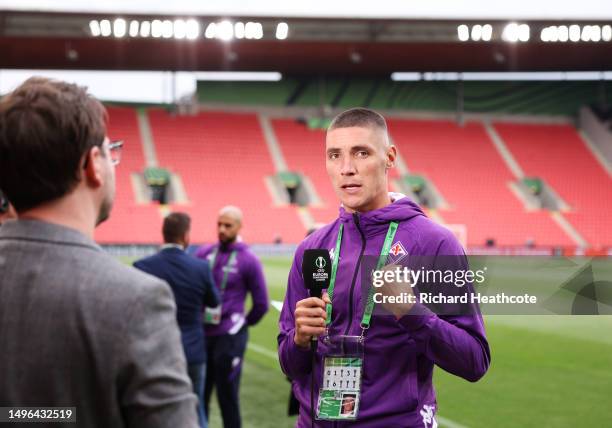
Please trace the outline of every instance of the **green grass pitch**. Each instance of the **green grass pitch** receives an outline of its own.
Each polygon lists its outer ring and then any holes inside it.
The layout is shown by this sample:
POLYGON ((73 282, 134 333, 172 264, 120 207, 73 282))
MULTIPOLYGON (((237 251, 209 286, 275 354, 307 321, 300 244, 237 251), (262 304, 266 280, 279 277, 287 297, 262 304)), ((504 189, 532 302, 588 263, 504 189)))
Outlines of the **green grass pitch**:
MULTIPOLYGON (((492 364, 486 376, 477 383, 473 384, 448 374, 437 367, 434 377, 439 409, 439 426, 452 428, 469 427, 597 427, 612 426, 612 316, 487 316, 485 322, 492 353, 492 364)), ((289 384, 280 370, 276 357, 276 344, 278 311, 272 309, 257 326, 250 329, 250 340, 245 362, 241 388, 241 404, 244 426, 256 428, 271 427, 277 428, 294 426, 295 418, 286 417, 289 384)), ((283 301, 287 276, 291 261, 287 258, 268 258, 263 261, 271 299, 283 301)), ((222 428, 218 407, 213 403, 210 416, 211 428, 222 428)))

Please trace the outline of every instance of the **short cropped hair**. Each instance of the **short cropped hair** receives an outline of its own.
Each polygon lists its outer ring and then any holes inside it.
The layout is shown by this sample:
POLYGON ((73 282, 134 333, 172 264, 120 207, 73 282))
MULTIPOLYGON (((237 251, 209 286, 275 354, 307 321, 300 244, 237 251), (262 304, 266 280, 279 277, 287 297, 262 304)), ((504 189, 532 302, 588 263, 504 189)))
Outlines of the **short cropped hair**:
POLYGON ((174 212, 166 216, 163 223, 162 231, 164 242, 169 243, 176 243, 183 239, 186 233, 190 231, 191 220, 189 215, 181 212, 174 212))
POLYGON ((341 113, 334 118, 328 128, 328 132, 339 128, 360 127, 380 129, 386 133, 387 131, 387 125, 383 116, 373 110, 365 108, 352 108, 341 113))
POLYGON ((106 133, 107 114, 101 103, 87 92, 86 88, 60 81, 37 77, 32 77, 0 100, 0 186, 18 213, 62 197, 73 190, 79 180, 82 158, 94 146, 102 146, 106 133))

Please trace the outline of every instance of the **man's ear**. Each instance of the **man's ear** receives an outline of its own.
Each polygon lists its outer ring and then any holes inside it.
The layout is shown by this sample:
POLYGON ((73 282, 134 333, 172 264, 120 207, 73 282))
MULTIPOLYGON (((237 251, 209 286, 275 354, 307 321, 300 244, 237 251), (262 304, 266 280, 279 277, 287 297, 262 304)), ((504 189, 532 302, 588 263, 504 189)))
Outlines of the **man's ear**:
POLYGON ((387 150, 387 163, 386 165, 387 169, 393 168, 395 165, 395 161, 397 157, 397 151, 395 146, 391 145, 387 150))
POLYGON ((103 173, 103 168, 104 156, 100 147, 95 146, 89 150, 86 155, 86 166, 84 169, 84 178, 87 185, 96 188, 102 186, 104 182, 103 173))

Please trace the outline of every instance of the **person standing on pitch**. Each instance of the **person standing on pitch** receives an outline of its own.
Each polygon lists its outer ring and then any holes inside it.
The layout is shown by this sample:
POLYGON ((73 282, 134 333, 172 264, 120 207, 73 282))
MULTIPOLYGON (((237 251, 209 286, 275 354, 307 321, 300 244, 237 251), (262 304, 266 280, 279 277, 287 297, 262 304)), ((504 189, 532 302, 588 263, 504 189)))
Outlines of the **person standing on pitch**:
POLYGON ((249 250, 247 245, 238 240, 243 218, 241 210, 233 206, 226 206, 220 210, 217 223, 219 243, 211 246, 200 248, 195 255, 199 258, 208 260, 213 271, 213 276, 221 296, 221 305, 205 313, 205 325, 207 340, 207 351, 208 355, 205 394, 206 414, 209 415, 209 404, 213 389, 217 388, 217 396, 225 428, 237 428, 241 426, 239 399, 239 386, 242 364, 248 338, 248 327, 256 324, 267 312, 269 304, 266 285, 261 264, 255 255, 249 250), (252 310, 245 316, 245 302, 248 292, 252 296, 252 310))
POLYGON ((37 77, 29 79, 0 101, 0 186, 20 217, 0 226, 0 404, 11 407, 73 407, 42 424, 55 425, 71 413, 75 426, 87 428, 130 427, 180 427, 197 428, 196 398, 192 391, 175 315, 175 306, 170 287, 160 280, 123 264, 103 251, 93 240, 94 228, 109 217, 115 194, 115 168, 119 161, 122 142, 111 142, 106 134, 106 112, 102 104, 77 85, 37 77))
MULTIPOLYGON (((462 248, 450 231, 428 219, 416 204, 401 194, 388 193, 388 170, 394 166, 397 151, 389 142, 385 119, 375 111, 359 108, 349 110, 337 116, 327 130, 325 152, 327 173, 342 205, 338 219, 309 236, 298 246, 289 275, 287 292, 279 323, 278 350, 282 370, 291 378, 300 406, 297 427, 333 427, 340 420, 351 420, 354 427, 435 427, 436 402, 432 379, 434 365, 470 381, 476 381, 484 375, 490 363, 490 353, 482 318, 476 308, 475 315, 447 316, 437 315, 419 303, 382 303, 388 314, 371 318, 374 306, 370 306, 369 286, 362 292, 360 271, 367 256, 378 260, 377 266, 384 267, 391 256, 396 260, 390 265, 398 267, 399 258, 407 255, 450 256, 465 267, 467 263, 462 248), (302 275, 302 260, 306 249, 328 249, 332 262, 329 288, 322 298, 309 297, 302 275), (313 358, 310 349, 311 340, 318 337, 319 345, 313 358), (351 413, 343 412, 343 398, 351 400, 351 413), (311 387, 315 397, 311 407, 311 387), (312 423, 311 410, 317 420, 312 423)), ((399 296, 399 291, 413 294, 410 285, 393 283, 382 287, 384 296, 399 296)))
POLYGON ((181 337, 188 366, 188 373, 192 383, 194 392, 198 397, 198 408, 200 427, 207 428, 207 422, 204 411, 204 385, 206 361, 206 352, 205 337, 202 325, 205 307, 217 307, 220 302, 208 263, 189 256, 185 251, 190 242, 190 231, 191 219, 186 213, 174 212, 165 217, 162 229, 164 244, 159 252, 154 255, 135 262, 134 267, 166 281, 170 286, 173 292, 177 307, 177 320, 181 333, 181 337))

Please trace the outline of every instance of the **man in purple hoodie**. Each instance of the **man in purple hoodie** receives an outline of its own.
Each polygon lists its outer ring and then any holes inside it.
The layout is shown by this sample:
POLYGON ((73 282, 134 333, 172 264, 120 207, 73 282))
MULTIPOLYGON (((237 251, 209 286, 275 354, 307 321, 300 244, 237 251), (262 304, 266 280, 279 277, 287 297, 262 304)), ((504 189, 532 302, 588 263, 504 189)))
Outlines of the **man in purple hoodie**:
MULTIPOLYGON (((482 378, 491 361, 482 318, 477 307, 472 307, 471 315, 438 315, 420 303, 380 304, 393 315, 372 317, 366 324, 370 328, 362 329, 368 294, 362 292, 361 273, 366 256, 379 257, 401 253, 412 256, 429 256, 433 261, 448 255, 458 261, 458 267, 468 269, 463 249, 450 231, 428 219, 416 204, 401 194, 388 193, 388 170, 394 166, 397 150, 390 144, 384 118, 371 110, 358 108, 346 111, 335 118, 328 129, 326 139, 326 169, 342 205, 338 219, 306 238, 297 249, 289 276, 287 292, 280 319, 279 356, 282 369, 293 381, 293 387, 301 406, 297 427, 311 427, 311 382, 314 377, 314 406, 316 410, 323 376, 323 356, 326 350, 324 337, 363 336, 361 386, 358 394, 346 393, 346 397, 358 396, 357 415, 353 422, 315 420, 316 427, 335 427, 349 424, 356 427, 436 427, 435 415, 437 406, 432 380, 434 365, 472 382, 482 378), (302 278, 301 266, 304 253, 306 249, 328 249, 336 266, 333 293, 324 293, 323 298, 310 297, 302 278), (313 362, 309 345, 313 337, 320 337, 319 345, 313 362), (326 309, 331 312, 328 319, 326 309)), ((385 293, 394 294, 393 288, 385 288, 385 293)))
POLYGON ((219 243, 208 247, 201 247, 195 255, 200 259, 208 260, 213 272, 213 276, 221 297, 221 305, 214 310, 206 312, 207 366, 205 393, 205 413, 209 416, 209 404, 213 389, 217 387, 217 395, 225 428, 239 428, 241 424, 239 401, 239 386, 242 363, 248 339, 247 327, 255 325, 267 312, 269 304, 266 285, 261 264, 255 255, 249 250, 247 245, 238 241, 243 216, 239 207, 227 206, 220 210, 217 224, 219 243), (245 316, 245 303, 247 292, 251 294, 253 304, 249 313, 245 316))

